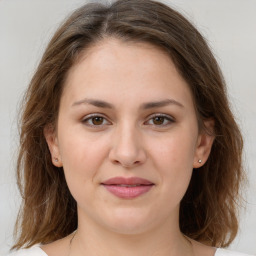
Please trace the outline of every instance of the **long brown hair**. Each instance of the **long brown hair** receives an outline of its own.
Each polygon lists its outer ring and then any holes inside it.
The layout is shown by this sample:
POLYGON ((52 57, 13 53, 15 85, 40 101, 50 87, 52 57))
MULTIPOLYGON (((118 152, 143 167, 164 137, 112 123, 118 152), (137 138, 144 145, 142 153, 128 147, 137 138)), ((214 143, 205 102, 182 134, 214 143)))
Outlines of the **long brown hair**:
POLYGON ((63 170, 52 165, 51 158, 43 132, 44 128, 49 125, 55 126, 58 115, 59 104, 67 72, 78 59, 82 51, 108 37, 113 37, 123 41, 146 42, 161 48, 170 56, 182 76, 191 88, 198 116, 198 121, 202 124, 204 119, 215 119, 215 140, 208 160, 201 168, 194 170, 189 187, 180 205, 180 229, 187 236, 203 243, 214 246, 228 246, 235 237, 238 229, 237 212, 237 206, 239 202, 239 194, 244 175, 241 158, 243 143, 240 131, 235 121, 227 99, 225 83, 218 65, 205 40, 195 27, 180 14, 174 10, 161 3, 148 0, 120 0, 108 5, 93 3, 84 5, 73 13, 56 32, 49 44, 25 95, 20 126, 20 148, 17 166, 18 185, 22 196, 23 202, 16 224, 17 241, 13 248, 29 247, 37 243, 48 243, 64 237, 74 231, 77 227, 77 214, 76 203, 69 191, 64 177, 63 170))

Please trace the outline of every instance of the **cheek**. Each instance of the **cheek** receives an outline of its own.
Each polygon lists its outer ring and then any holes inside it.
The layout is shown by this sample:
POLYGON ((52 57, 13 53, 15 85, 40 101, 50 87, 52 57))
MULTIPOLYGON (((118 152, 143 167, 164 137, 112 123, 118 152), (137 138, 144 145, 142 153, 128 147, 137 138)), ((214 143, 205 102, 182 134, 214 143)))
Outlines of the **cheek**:
POLYGON ((100 135, 96 136, 93 136, 87 133, 86 132, 82 125, 79 124, 69 129, 59 131, 59 141, 61 142, 59 145, 60 152, 64 167, 69 171, 73 172, 73 173, 81 171, 85 172, 85 170, 91 170, 94 165, 101 162, 105 156, 106 143, 106 139, 100 135))
POLYGON ((73 131, 65 132, 59 132, 59 137, 61 142, 59 146, 64 171, 67 183, 71 193, 77 201, 81 195, 89 195, 93 184, 97 182, 96 177, 101 164, 105 161, 106 155, 106 147, 104 142, 102 139, 97 141, 93 138, 84 135, 81 128, 81 131, 71 132, 73 131))
POLYGON ((162 187, 166 196, 169 201, 170 197, 175 201, 174 204, 178 204, 184 195, 186 191, 190 181, 193 169, 194 153, 195 153, 196 133, 193 137, 189 131, 181 132, 181 131, 167 137, 161 142, 161 146, 156 147, 151 154, 155 154, 153 158, 155 167, 159 172, 161 178, 160 182, 163 186, 162 187))
POLYGON ((178 133, 171 134, 166 136, 160 140, 150 141, 154 146, 152 147, 151 154, 155 156, 155 160, 161 164, 161 163, 165 166, 171 169, 175 168, 176 169, 190 169, 193 167, 193 163, 195 151, 196 139, 196 134, 192 135, 188 132, 176 132, 178 133))

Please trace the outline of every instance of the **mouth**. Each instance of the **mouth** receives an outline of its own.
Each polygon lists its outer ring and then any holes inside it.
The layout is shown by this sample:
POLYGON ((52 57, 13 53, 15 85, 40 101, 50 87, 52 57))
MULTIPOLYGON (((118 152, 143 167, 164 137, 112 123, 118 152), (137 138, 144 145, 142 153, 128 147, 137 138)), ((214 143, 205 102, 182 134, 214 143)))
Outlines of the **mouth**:
POLYGON ((101 183, 107 190, 108 191, 117 197, 124 199, 132 199, 140 196, 150 191, 151 189, 155 184, 148 180, 142 178, 136 177, 127 178, 121 177, 115 177, 110 179, 109 179, 101 183))

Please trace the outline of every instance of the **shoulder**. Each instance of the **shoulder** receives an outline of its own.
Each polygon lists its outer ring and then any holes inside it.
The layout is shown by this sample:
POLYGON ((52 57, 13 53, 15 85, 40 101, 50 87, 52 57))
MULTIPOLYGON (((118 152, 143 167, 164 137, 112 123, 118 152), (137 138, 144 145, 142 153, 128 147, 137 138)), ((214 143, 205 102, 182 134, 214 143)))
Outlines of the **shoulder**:
POLYGON ((231 251, 226 249, 218 248, 216 251, 215 255, 213 256, 254 256, 252 255, 246 254, 238 252, 231 251))
POLYGON ((37 244, 27 249, 22 249, 15 251, 14 251, 7 255, 5 256, 42 256, 55 255, 59 256, 62 255, 66 255, 68 249, 66 248, 69 248, 70 237, 74 236, 73 235, 73 233, 66 237, 47 244, 37 244))
POLYGON ((14 251, 6 256, 49 256, 38 246, 40 245, 36 245, 32 247, 27 249, 22 249, 15 251, 14 251))
POLYGON ((192 240, 190 241, 194 244, 193 245, 195 252, 196 255, 204 256, 208 255, 215 256, 253 256, 248 254, 237 252, 226 249, 213 247, 200 243, 194 240, 192 240))

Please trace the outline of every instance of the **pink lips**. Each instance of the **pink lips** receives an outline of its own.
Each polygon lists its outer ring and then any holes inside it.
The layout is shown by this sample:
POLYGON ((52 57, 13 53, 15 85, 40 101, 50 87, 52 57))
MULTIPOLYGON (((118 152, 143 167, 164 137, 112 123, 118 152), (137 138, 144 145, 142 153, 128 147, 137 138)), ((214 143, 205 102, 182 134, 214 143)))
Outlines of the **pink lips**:
POLYGON ((122 177, 116 177, 109 179, 101 183, 107 190, 116 196, 120 198, 126 199, 130 199, 135 198, 147 192, 152 188, 154 184, 148 180, 137 177, 126 178, 122 177))

